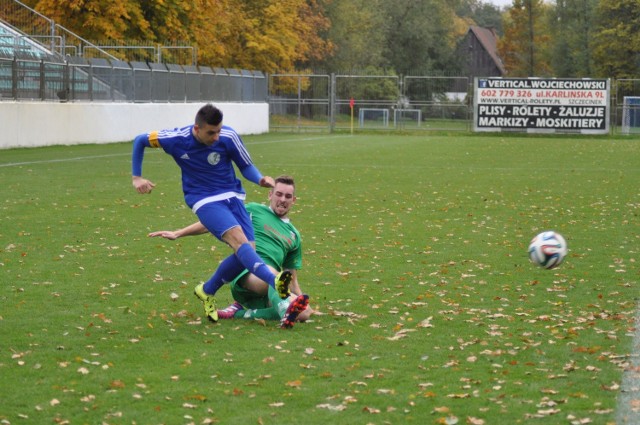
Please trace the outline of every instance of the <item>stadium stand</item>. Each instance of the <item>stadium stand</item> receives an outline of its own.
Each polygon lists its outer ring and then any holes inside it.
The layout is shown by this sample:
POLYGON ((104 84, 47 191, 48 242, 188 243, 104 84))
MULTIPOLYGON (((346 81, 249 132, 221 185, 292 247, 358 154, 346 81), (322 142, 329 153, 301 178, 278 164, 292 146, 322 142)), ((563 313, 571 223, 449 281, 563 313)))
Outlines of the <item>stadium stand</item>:
MULTIPOLYGON (((222 101, 265 102, 267 98, 267 78, 263 73, 244 70, 221 70, 198 66, 194 63, 185 64, 163 63, 118 57, 61 26, 50 19, 16 0, 0 0, 0 100, 83 101, 136 102, 191 102, 208 101, 214 98, 222 101)), ((117 46, 121 55, 141 50, 146 46, 117 46)), ((192 46, 184 46, 188 51, 196 51, 192 46)), ((160 59, 161 45, 155 58, 160 59)), ((192 55, 190 61, 196 61, 196 56, 192 55)))

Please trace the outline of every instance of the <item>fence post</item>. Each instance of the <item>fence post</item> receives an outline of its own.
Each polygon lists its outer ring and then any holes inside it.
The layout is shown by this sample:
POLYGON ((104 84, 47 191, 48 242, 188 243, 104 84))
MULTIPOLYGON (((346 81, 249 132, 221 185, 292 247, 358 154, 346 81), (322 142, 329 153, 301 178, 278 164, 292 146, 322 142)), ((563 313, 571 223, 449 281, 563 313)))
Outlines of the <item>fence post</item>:
POLYGON ((12 94, 13 100, 18 100, 18 92, 17 88, 18 84, 18 65, 17 58, 14 56, 12 63, 12 94))
POLYGON ((298 129, 300 128, 301 120, 301 112, 302 114, 301 108, 302 98, 301 81, 301 77, 302 76, 298 75, 297 80, 297 119, 298 129))
POLYGON ((40 59, 39 74, 39 94, 40 100, 44 101, 45 99, 45 68, 44 59, 40 59))
POLYGON ((132 101, 135 102, 137 101, 136 79, 136 71, 132 65, 131 76, 132 98, 132 101))
POLYGON ((51 52, 55 52, 55 36, 56 32, 55 25, 55 21, 50 19, 51 42, 51 52))
POLYGON ((93 63, 90 63, 89 66, 88 90, 89 100, 92 101, 94 100, 93 82, 94 80, 94 71, 93 73, 94 68, 93 63))
POLYGON ((71 69, 68 61, 65 60, 63 67, 63 84, 62 90, 64 90, 66 97, 65 101, 69 101, 74 100, 71 95, 70 84, 70 71, 71 69))
POLYGON ((335 125, 336 103, 336 78, 335 73, 330 73, 329 94, 329 111, 330 119, 329 117, 330 125, 330 133, 333 133, 335 130, 335 125))

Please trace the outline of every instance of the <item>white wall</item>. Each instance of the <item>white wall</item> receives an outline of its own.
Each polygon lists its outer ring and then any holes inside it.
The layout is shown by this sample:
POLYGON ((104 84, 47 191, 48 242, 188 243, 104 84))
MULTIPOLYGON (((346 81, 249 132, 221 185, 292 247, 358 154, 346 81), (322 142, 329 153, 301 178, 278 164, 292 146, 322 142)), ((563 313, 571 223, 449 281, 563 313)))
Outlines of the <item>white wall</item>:
MULTIPOLYGON (((34 147, 38 146, 120 142, 131 140, 137 135, 151 131, 185 126, 194 122, 196 112, 204 103, 66 103, 38 102, 0 102, 0 149, 16 147, 34 147)), ((269 108, 267 103, 214 103, 224 114, 224 124, 233 127, 240 135, 266 133, 269 129, 269 108)))

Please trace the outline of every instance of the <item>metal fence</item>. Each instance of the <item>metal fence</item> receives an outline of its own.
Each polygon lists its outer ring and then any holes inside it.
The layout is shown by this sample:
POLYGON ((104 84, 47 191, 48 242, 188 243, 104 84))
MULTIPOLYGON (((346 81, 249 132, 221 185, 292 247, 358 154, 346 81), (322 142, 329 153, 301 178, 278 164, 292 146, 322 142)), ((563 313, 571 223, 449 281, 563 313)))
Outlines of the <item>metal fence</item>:
MULTIPOLYGON (((432 130, 459 131, 471 131, 474 116, 473 103, 473 85, 470 78, 459 76, 397 76, 314 74, 276 74, 268 76, 270 116, 270 129, 279 131, 392 130, 409 131, 432 130)), ((611 134, 640 134, 640 79, 613 79, 611 87, 610 112, 611 134)))
POLYGON ((86 101, 129 102, 188 102, 211 101, 265 102, 267 97, 267 79, 265 74, 259 71, 214 68, 203 66, 121 61, 115 59, 109 60, 101 58, 67 57, 64 62, 51 57, 44 56, 40 59, 0 58, 0 100, 86 101))
POLYGON ((611 120, 611 127, 621 134, 640 134, 640 79, 617 79, 612 85, 612 102, 613 108, 611 120))
MULTIPOLYGON (((0 100, 76 101, 127 102, 268 102, 271 130, 308 131, 363 130, 444 130, 467 131, 471 129, 473 114, 473 94, 472 85, 467 77, 313 74, 281 74, 267 75, 261 72, 190 65, 138 62, 68 56, 64 62, 43 54, 40 58, 0 58, 0 100)), ((612 83, 610 119, 612 134, 640 134, 640 79, 617 79, 612 83)))
POLYGON ((292 131, 355 129, 399 130, 469 130, 472 106, 469 77, 357 75, 314 75, 275 74, 269 76, 270 129, 292 131))

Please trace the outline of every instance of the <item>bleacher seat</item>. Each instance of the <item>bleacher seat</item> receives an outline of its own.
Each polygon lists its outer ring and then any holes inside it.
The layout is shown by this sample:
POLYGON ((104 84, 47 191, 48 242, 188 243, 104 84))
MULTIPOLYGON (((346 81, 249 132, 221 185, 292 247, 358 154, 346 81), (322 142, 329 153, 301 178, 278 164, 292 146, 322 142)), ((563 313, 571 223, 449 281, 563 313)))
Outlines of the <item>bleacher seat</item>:
POLYGON ((23 59, 33 59, 38 60, 45 59, 45 60, 49 59, 51 55, 49 51, 45 48, 17 31, 12 29, 0 21, 0 57, 11 59, 15 57, 23 59))

